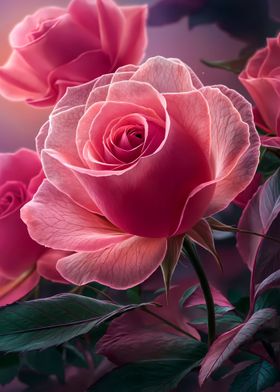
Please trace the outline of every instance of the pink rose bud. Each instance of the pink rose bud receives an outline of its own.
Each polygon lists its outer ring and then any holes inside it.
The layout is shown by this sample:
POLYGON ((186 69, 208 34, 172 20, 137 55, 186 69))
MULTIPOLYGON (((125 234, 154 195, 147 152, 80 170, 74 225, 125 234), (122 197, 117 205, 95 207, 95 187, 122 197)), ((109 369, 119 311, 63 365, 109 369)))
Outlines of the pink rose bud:
POLYGON ((22 149, 14 153, 1 153, 0 156, 0 306, 17 300, 25 295, 36 286, 39 280, 39 276, 36 271, 36 261, 44 251, 44 247, 32 240, 29 235, 26 226, 22 221, 20 217, 20 208, 31 199, 36 190, 43 179, 40 160, 36 153, 30 150, 22 149))
POLYGON ((22 218, 28 225, 30 234, 36 241, 48 247, 78 252, 57 262, 57 269, 66 280, 78 284, 96 281, 118 289, 124 289, 142 282, 156 270, 166 256, 167 238, 186 233, 202 218, 209 216, 225 208, 251 181, 255 173, 259 157, 259 138, 254 126, 251 105, 238 93, 223 86, 204 87, 192 70, 179 60, 154 57, 139 66, 129 65, 120 68, 113 74, 109 74, 89 83, 68 89, 65 96, 59 101, 50 117, 38 135, 37 144, 47 178, 40 187, 33 200, 22 209, 22 218))
POLYGON ((68 86, 74 86, 94 79, 105 73, 112 72, 122 65, 129 63, 137 64, 142 59, 147 42, 145 21, 146 22, 147 6, 137 6, 119 7, 113 0, 72 0, 67 9, 56 7, 46 7, 40 9, 32 15, 26 16, 12 31, 10 35, 10 43, 13 51, 5 65, 0 68, 0 93, 8 99, 20 101, 26 100, 30 104, 38 106, 52 106, 63 96, 68 86))
POLYGON ((66 283, 56 269, 56 263, 58 259, 70 254, 69 253, 46 248, 31 239, 26 226, 20 217, 20 210, 23 205, 31 200, 44 178, 40 161, 36 152, 26 149, 21 149, 14 153, 0 153, 0 306, 8 304, 16 301, 24 296, 29 292, 38 284, 40 275, 50 280, 62 283, 66 283))
POLYGON ((269 141, 268 136, 263 137, 264 141, 262 144, 273 147, 280 147, 280 65, 280 34, 274 38, 268 38, 266 47, 257 51, 249 60, 245 69, 240 75, 239 78, 241 82, 249 92, 256 104, 257 109, 259 113, 257 117, 261 119, 264 124, 261 128, 266 131, 270 131, 270 133, 274 133, 276 137, 269 141))

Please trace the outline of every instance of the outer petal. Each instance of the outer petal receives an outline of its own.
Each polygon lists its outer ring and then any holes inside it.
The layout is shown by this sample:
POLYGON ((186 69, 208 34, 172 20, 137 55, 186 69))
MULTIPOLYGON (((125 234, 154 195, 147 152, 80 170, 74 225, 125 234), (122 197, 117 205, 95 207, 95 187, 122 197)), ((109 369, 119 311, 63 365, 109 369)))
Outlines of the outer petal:
POLYGON ((132 78, 132 80, 149 83, 157 90, 161 93, 183 92, 187 92, 195 89, 193 83, 192 76, 187 66, 182 63, 172 59, 168 59, 158 56, 149 59, 137 70, 132 78))
POLYGON ((91 50, 83 53, 71 61, 61 65, 49 73, 48 82, 49 87, 44 96, 39 99, 29 99, 26 101, 34 106, 40 106, 53 105, 64 95, 67 88, 72 85, 73 86, 79 85, 85 83, 89 80, 93 80, 101 74, 108 72, 111 68, 108 55, 100 50, 91 50))
POLYGON ((258 172, 257 171, 251 182, 233 201, 233 203, 237 205, 241 208, 244 208, 256 192, 259 186, 261 185, 262 181, 262 174, 258 172))
POLYGON ((31 291, 38 284, 39 280, 39 276, 36 270, 32 270, 21 273, 21 275, 16 278, 10 279, 5 278, 0 275, 0 306, 4 306, 12 303, 18 300, 23 297, 31 291))
POLYGON ((239 79, 243 84, 246 88, 254 100, 260 113, 268 127, 275 133, 280 134, 280 80, 275 78, 265 77, 255 79, 251 78, 246 79, 241 74, 239 79))
POLYGON ((14 153, 0 153, 0 163, 1 161, 0 170, 0 185, 8 181, 20 181, 26 184, 27 188, 28 187, 30 180, 34 177, 40 172, 41 168, 41 164, 38 156, 36 152, 34 151, 23 148, 14 153))
POLYGON ((110 55, 112 66, 113 67, 117 66, 117 57, 120 51, 120 45, 124 31, 124 27, 125 21, 124 16, 121 11, 121 8, 117 6, 115 2, 111 0, 96 0, 97 9, 98 15, 99 29, 102 49, 110 55))
POLYGON ((142 6, 121 7, 121 11, 125 18, 123 35, 120 48, 120 52, 118 62, 120 65, 125 64, 138 64, 142 59, 148 42, 147 35, 146 23, 148 11, 147 5, 142 6))
POLYGON ((55 22, 46 33, 42 35, 37 39, 33 40, 30 44, 17 48, 17 50, 23 58, 28 64, 32 64, 32 68, 38 72, 42 79, 46 81, 49 72, 63 64, 67 63, 83 53, 94 48, 93 38, 87 31, 73 20, 69 14, 65 13, 65 14, 56 19, 55 22))
POLYGON ((51 182, 54 185, 78 204, 92 211, 98 212, 98 209, 93 201, 85 190, 81 193, 81 184, 72 170, 65 167, 60 161, 66 161, 79 166, 81 165, 76 146, 76 130, 78 122, 84 111, 84 106, 77 106, 72 108, 52 114, 48 123, 43 126, 37 138, 37 146, 39 150, 44 148, 48 150, 52 149, 56 151, 60 154, 61 160, 51 159, 53 158, 45 159, 43 158, 48 154, 43 154, 42 159, 44 171, 47 177, 51 182))
POLYGON ((9 279, 12 278, 16 278, 35 263, 44 250, 44 248, 30 238, 26 227, 20 218, 20 213, 19 209, 4 218, 0 219, 0 247, 1 251, 0 256, 0 275, 4 276, 9 279))
MULTIPOLYGON (((221 150, 216 150, 217 155, 215 159, 223 165, 219 168, 216 187, 211 203, 206 213, 210 215, 224 208, 243 190, 249 185, 256 171, 259 158, 259 150, 260 144, 259 137, 255 129, 251 105, 238 93, 223 86, 218 86, 222 93, 226 95, 231 101, 235 108, 239 112, 240 116, 239 120, 235 113, 228 117, 221 117, 221 113, 217 116, 222 119, 231 119, 228 123, 226 122, 218 128, 215 129, 216 135, 214 139, 212 136, 212 142, 218 137, 222 141, 222 134, 224 134, 224 144, 221 142, 221 150), (239 158, 234 163, 234 155, 239 158), (233 161, 229 162, 230 155, 233 161), (236 133, 236 138, 232 133, 236 133), (225 150, 226 145, 229 150, 225 150), (238 133, 235 129, 239 129, 238 133)), ((208 101, 210 105, 212 101, 208 101)))
POLYGON ((19 53, 13 52, 8 60, 4 66, 0 67, 0 94, 9 99, 17 101, 24 100, 27 96, 33 99, 39 98, 44 91, 45 91, 47 87, 46 82, 42 81, 40 76, 23 58, 19 53))
POLYGON ((163 260, 167 249, 167 243, 166 239, 155 239, 132 236, 127 239, 117 244, 111 246, 105 249, 94 252, 82 253, 74 254, 58 261, 57 266, 58 271, 65 279, 75 284, 82 285, 94 281, 107 285, 115 289, 125 289, 137 285, 145 280, 156 270, 163 260))
POLYGON ((68 7, 68 11, 72 17, 74 19, 82 26, 88 30, 94 36, 99 38, 99 28, 97 10, 96 1, 80 0, 72 0, 68 7))
POLYGON ((280 49, 280 42, 279 37, 277 38, 268 38, 267 41, 266 56, 263 61, 259 70, 259 75, 261 76, 265 75, 269 75, 271 71, 272 71, 276 68, 279 67, 280 49))
POLYGON ((21 216, 23 220, 28 226, 30 236, 40 243, 54 249, 60 249, 68 251, 93 251, 124 240, 129 236, 124 234, 102 217, 80 207, 69 199, 66 195, 59 191, 45 179, 33 199, 33 200, 24 206, 21 211, 21 216))
POLYGON ((21 22, 17 24, 11 32, 9 38, 10 43, 13 48, 21 47, 29 44, 31 40, 28 40, 28 35, 32 32, 37 29, 41 22, 46 21, 46 20, 55 22, 56 19, 64 15, 66 11, 65 9, 57 7, 45 7, 41 8, 32 15, 27 15, 21 22))
POLYGON ((57 250, 49 249, 41 256, 37 262, 37 270, 38 274, 48 280, 59 283, 68 283, 59 273, 56 268, 57 261, 71 254, 68 252, 61 251, 57 250))

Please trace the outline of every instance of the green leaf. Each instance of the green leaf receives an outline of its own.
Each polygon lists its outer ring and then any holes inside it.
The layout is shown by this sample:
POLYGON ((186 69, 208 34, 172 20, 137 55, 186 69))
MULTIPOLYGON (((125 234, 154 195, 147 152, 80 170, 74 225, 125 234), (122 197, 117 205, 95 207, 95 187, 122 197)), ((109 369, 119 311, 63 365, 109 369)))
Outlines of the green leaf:
POLYGON ((78 295, 70 294, 61 294, 53 297, 14 304, 0 309, 0 351, 20 351, 42 349, 61 344, 75 337, 88 332, 99 325, 116 317, 130 310, 148 305, 148 304, 131 305, 121 306, 112 303, 78 295))
POLYGON ((254 311, 257 311, 261 309, 268 308, 272 308, 276 309, 278 314, 280 314, 280 289, 274 288, 276 289, 271 289, 261 295, 256 301, 254 311))
POLYGON ((276 369, 269 363, 265 361, 262 361, 251 365, 246 368, 237 375, 230 387, 230 392, 260 392, 274 385, 279 379, 279 371, 276 369))
POLYGON ((25 360, 28 366, 32 369, 40 373, 48 375, 56 375, 60 382, 64 383, 65 379, 64 376, 64 364, 62 356, 58 349, 54 348, 50 348, 42 351, 32 351, 25 354, 25 360))
POLYGON ((17 375, 19 369, 20 363, 18 355, 13 353, 9 353, 11 354, 4 354, 0 356, 0 384, 3 385, 10 383, 17 375))
POLYGON ((224 61, 214 61, 204 60, 206 59, 201 60, 202 63, 212 68, 216 68, 221 69, 232 72, 236 74, 239 74, 244 68, 248 59, 248 56, 247 56, 236 59, 224 61))
POLYGON ((182 309, 187 299, 190 298, 191 295, 198 289, 199 285, 195 285, 191 287, 185 291, 179 301, 179 304, 182 309))
POLYGON ((258 171, 263 173, 264 177, 267 178, 271 176, 279 167, 280 163, 280 158, 275 154, 270 151, 266 150, 265 151, 262 156, 258 167, 258 171))
POLYGON ((206 345, 200 342, 189 341, 185 338, 186 345, 190 344, 191 350, 185 348, 183 356, 181 351, 176 358, 176 352, 169 353, 170 357, 163 359, 152 359, 131 363, 120 367, 107 374, 87 391, 94 392, 114 391, 123 392, 169 392, 178 385, 181 380, 192 370, 199 365, 206 352, 206 345))
POLYGON ((140 286, 136 286, 132 288, 131 288, 126 291, 126 295, 127 295, 129 301, 133 303, 140 303, 141 301, 141 290, 140 286))

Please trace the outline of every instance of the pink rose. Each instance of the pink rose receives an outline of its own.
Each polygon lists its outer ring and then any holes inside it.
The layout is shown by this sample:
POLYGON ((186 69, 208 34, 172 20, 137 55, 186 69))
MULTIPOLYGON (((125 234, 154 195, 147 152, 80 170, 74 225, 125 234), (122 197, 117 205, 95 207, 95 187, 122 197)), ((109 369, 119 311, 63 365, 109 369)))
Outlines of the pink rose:
POLYGON ((147 13, 146 6, 119 7, 113 0, 72 0, 67 9, 56 7, 48 7, 40 9, 32 15, 26 16, 12 31, 10 35, 10 41, 13 51, 6 64, 0 68, 0 92, 6 97, 13 100, 25 100, 32 105, 41 106, 50 106, 55 104, 57 100, 63 96, 68 86, 74 86, 91 80, 105 73, 112 72, 120 66, 130 63, 136 64, 142 59, 147 42, 145 25, 147 13))
POLYGON ((249 60, 245 69, 240 75, 239 78, 254 100, 260 115, 258 113, 258 118, 261 118, 269 130, 277 136, 269 141, 268 136, 264 136, 262 144, 273 147, 280 146, 280 34, 275 38, 268 38, 266 47, 257 51, 249 60))
POLYGON ((260 172, 256 172, 251 182, 233 201, 233 203, 243 209, 248 203, 256 192, 261 184, 263 179, 262 175, 260 172))
POLYGON ((59 282, 65 282, 54 268, 58 258, 66 254, 64 253, 48 250, 31 239, 28 233, 26 226, 22 221, 20 217, 20 208, 31 199, 43 179, 43 175, 40 161, 38 156, 35 152, 26 149, 22 149, 14 153, 1 153, 0 156, 0 306, 13 302, 24 296, 36 286, 39 281, 39 274, 59 282), (40 268, 38 262, 40 262, 40 268))
POLYGON ((106 75, 92 82, 69 89, 39 133, 37 141, 47 179, 43 183, 32 201, 22 209, 22 218, 28 224, 30 236, 48 247, 78 252, 57 262, 57 269, 64 278, 76 284, 96 281, 118 289, 130 287, 143 281, 155 271, 165 257, 168 238, 188 231, 203 217, 211 215, 227 206, 252 180, 258 163, 259 153, 259 138, 254 127, 251 106, 240 94, 223 86, 204 87, 191 69, 178 60, 155 57, 138 66, 129 65, 119 68, 114 74, 106 75))

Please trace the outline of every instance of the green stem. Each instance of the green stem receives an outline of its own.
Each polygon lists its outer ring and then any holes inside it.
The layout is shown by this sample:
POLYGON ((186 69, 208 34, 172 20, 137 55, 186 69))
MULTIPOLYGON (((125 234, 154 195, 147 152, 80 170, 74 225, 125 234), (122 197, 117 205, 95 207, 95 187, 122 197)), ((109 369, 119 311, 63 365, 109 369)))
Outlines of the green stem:
POLYGON ((195 271, 200 282, 201 288, 203 292, 206 304, 207 309, 208 321, 208 345, 211 345, 215 339, 216 330, 215 313, 215 307, 210 287, 205 273, 200 262, 199 257, 193 245, 188 238, 185 237, 184 242, 184 249, 195 271))

